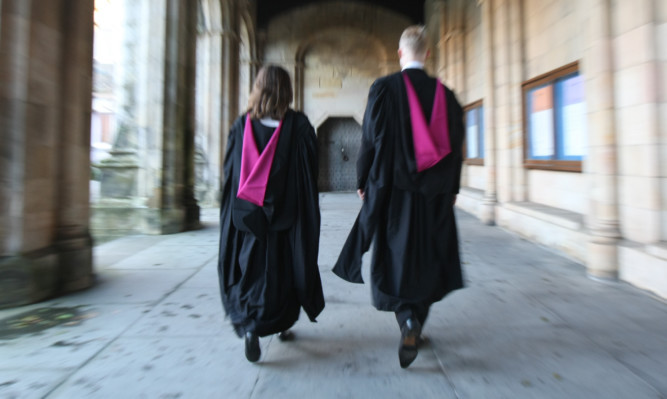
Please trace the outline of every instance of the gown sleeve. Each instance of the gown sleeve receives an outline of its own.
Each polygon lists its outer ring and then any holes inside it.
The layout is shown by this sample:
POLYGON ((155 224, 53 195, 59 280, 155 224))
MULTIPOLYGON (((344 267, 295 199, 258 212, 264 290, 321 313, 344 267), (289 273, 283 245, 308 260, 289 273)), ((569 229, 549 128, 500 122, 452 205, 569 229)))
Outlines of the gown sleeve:
POLYGON ((230 131, 228 138, 227 149, 224 161, 223 188, 221 197, 220 216, 220 240, 219 245, 218 268, 219 285, 224 308, 227 314, 229 314, 226 294, 228 289, 234 282, 238 263, 236 257, 238 252, 235 248, 237 241, 238 232, 232 222, 232 193, 234 170, 233 154, 236 146, 236 123, 230 131))
POLYGON ((359 214, 342 249, 333 271, 337 275, 347 281, 355 283, 363 283, 361 272, 363 254, 368 251, 375 233, 379 212, 383 205, 388 182, 391 174, 391 169, 387 168, 386 161, 388 156, 386 146, 388 141, 389 127, 388 120, 392 113, 391 101, 387 101, 388 90, 386 81, 378 80, 371 86, 364 116, 362 131, 362 144, 357 166, 358 187, 365 190, 365 199, 359 214))
POLYGON ((324 308, 324 300, 318 264, 318 259, 320 228, 321 221, 317 186, 318 170, 317 145, 316 136, 313 128, 308 122, 302 132, 298 135, 296 160, 297 164, 297 208, 293 239, 294 257, 294 273, 295 285, 299 301, 311 321, 315 321, 315 319, 324 308))
POLYGON ((374 126, 379 109, 378 104, 378 100, 381 96, 382 89, 378 83, 374 82, 369 91, 366 109, 364 115, 362 127, 362 134, 361 145, 357 161, 357 188, 361 189, 365 189, 366 184, 374 158, 375 152, 374 142, 375 134, 375 130, 374 126))

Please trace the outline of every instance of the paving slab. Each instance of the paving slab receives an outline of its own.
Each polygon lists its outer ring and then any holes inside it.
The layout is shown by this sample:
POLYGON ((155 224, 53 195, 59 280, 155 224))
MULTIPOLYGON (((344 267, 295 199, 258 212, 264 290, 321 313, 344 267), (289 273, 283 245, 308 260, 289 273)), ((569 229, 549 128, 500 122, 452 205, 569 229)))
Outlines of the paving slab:
POLYGON ((132 303, 137 305, 155 303, 159 301, 196 273, 198 269, 179 269, 131 270, 105 269, 96 273, 96 282, 94 288, 59 298, 49 303, 68 306, 83 305, 132 303))
POLYGON ((145 314, 143 318, 135 323, 124 335, 130 337, 197 336, 216 336, 222 333, 222 330, 230 330, 229 324, 224 320, 219 292, 217 287, 203 289, 197 288, 182 288, 171 294, 145 314))
POLYGON ((205 245, 167 245, 160 243, 126 258, 110 266, 109 269, 186 269, 199 268, 217 256, 218 252, 218 248, 213 246, 205 245))
POLYGON ((243 347, 226 335, 218 337, 203 338, 179 337, 152 338, 124 337, 117 340, 92 361, 72 375, 66 382, 49 396, 63 398, 102 398, 116 399, 120 397, 127 398, 250 398, 260 369, 245 361, 239 361, 243 356, 243 347))
POLYGON ((66 369, 36 369, 26 370, 17 368, 13 369, 0 370, 0 397, 4 399, 34 399, 43 398, 61 384, 63 380, 71 374, 72 370, 66 369))
POLYGON ((566 326, 548 326, 525 328, 509 328, 505 326, 490 325, 485 328, 460 323, 445 329, 446 333, 436 334, 433 339, 433 346, 441 359, 446 373, 455 387, 460 397, 471 398, 660 398, 660 393, 653 387, 603 350, 592 344, 590 338, 573 331, 566 326))
MULTIPOLYGON (((14 338, 10 337, 0 340, 0 373, 12 369, 48 369, 75 368, 86 362, 95 355, 103 348, 133 325, 148 309, 142 306, 126 305, 106 305, 82 306, 77 309, 69 309, 73 316, 60 323, 54 323, 53 327, 32 333, 28 333, 14 338)), ((51 304, 48 308, 59 309, 58 305, 51 304)), ((27 314, 35 314, 35 310, 41 308, 35 308, 27 314)))
POLYGON ((182 285, 183 288, 215 289, 216 295, 219 295, 219 284, 217 268, 217 256, 203 266, 182 285))
POLYGON ((352 304, 339 304, 323 313, 316 324, 301 319, 294 329, 297 338, 292 342, 281 342, 274 337, 263 357, 257 386, 252 398, 295 397, 301 396, 324 398, 413 398, 426 397, 451 398, 455 397, 434 353, 424 349, 408 371, 398 367, 397 352, 400 337, 394 316, 390 313, 378 312, 370 305, 352 304))

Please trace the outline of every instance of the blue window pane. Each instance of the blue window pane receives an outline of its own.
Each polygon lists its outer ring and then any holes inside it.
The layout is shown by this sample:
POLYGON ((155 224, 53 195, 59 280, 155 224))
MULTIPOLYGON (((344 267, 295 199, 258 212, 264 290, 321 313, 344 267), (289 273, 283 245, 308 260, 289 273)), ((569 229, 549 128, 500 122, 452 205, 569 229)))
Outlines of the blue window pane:
POLYGON ((479 158, 479 146, 478 142, 479 136, 479 128, 477 114, 477 107, 466 111, 466 151, 467 149, 466 158, 479 158))
POLYGON ((484 110, 483 106, 479 106, 479 119, 478 117, 479 125, 479 156, 480 158, 484 158, 484 137, 485 133, 484 126, 484 110))
POLYGON ((574 74, 565 77, 556 82, 556 98, 558 114, 557 124, 558 144, 558 159, 569 160, 581 160, 584 156, 586 152, 587 140, 586 117, 586 107, 584 97, 584 84, 582 76, 578 74, 574 74))

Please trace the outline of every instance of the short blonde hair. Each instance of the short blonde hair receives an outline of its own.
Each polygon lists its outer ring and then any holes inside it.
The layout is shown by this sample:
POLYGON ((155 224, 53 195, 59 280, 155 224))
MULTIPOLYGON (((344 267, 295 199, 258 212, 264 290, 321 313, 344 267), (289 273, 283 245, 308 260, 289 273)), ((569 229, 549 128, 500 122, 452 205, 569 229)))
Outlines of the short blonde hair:
POLYGON ((428 39, 426 33, 425 27, 421 25, 413 25, 405 29, 402 34, 399 41, 399 48, 407 50, 416 55, 422 55, 426 53, 428 49, 428 39))

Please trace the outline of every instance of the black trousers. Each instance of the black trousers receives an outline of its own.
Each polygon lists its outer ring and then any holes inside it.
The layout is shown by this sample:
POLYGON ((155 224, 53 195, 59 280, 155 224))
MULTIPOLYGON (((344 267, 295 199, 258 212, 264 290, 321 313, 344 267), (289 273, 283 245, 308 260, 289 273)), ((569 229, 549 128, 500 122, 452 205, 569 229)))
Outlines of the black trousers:
POLYGON ((421 324, 422 329, 428 316, 430 308, 430 305, 422 305, 412 304, 403 306, 402 308, 395 312, 395 315, 400 329, 404 324, 408 318, 412 318, 417 320, 421 324))

